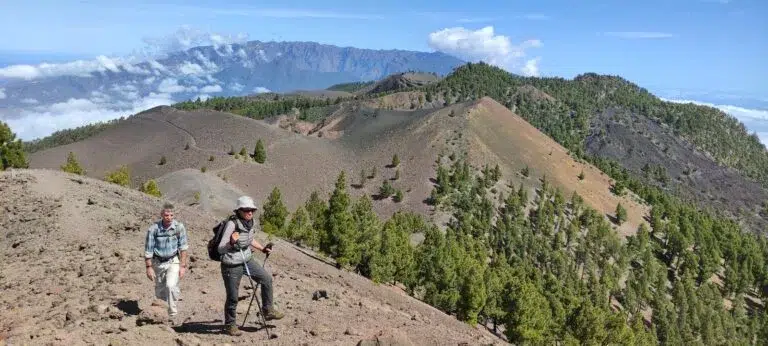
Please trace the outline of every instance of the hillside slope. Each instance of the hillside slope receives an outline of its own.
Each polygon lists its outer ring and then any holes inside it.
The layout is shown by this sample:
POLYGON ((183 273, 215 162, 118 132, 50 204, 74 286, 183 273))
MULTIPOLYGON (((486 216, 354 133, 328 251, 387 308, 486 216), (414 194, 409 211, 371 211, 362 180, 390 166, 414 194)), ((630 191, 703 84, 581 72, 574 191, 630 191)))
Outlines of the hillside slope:
MULTIPOLYGON (((197 208, 177 207, 177 219, 185 223, 190 233, 191 259, 189 271, 181 281, 182 299, 180 306, 181 325, 172 328, 155 323, 164 316, 162 307, 151 306, 153 295, 152 283, 145 277, 141 256, 146 228, 156 217, 163 200, 94 179, 46 170, 17 170, 0 173, 0 226, 3 230, 0 275, 0 342, 44 344, 212 344, 254 342, 261 344, 353 344, 379 334, 417 345, 474 344, 503 343, 488 333, 471 327, 389 286, 375 285, 362 277, 339 270, 282 241, 276 241, 275 249, 266 266, 275 279, 276 304, 287 313, 287 318, 269 323, 279 338, 266 341, 266 334, 253 322, 246 324, 246 334, 237 338, 216 333, 221 324, 224 294, 218 263, 208 260, 204 247, 215 218, 197 208), (327 290, 328 299, 312 300, 313 291, 327 290)), ((250 292, 241 287, 238 322, 242 323, 250 292)), ((253 313, 248 320, 257 321, 253 313)), ((248 286, 245 278, 240 287, 248 286)))
MULTIPOLYGON (((546 175, 558 187, 569 194, 575 191, 597 210, 610 218, 619 202, 630 211, 628 222, 622 225, 621 234, 630 234, 636 230, 647 210, 635 201, 614 196, 610 191, 611 181, 593 167, 574 161, 562 147, 506 108, 489 98, 476 102, 457 103, 448 107, 439 106, 440 102, 424 103, 423 92, 405 92, 387 95, 379 99, 342 102, 331 115, 312 125, 311 131, 299 131, 296 127, 285 129, 281 128, 291 117, 258 121, 226 113, 203 110, 181 111, 165 106, 139 114, 131 127, 118 126, 84 141, 35 153, 30 158, 32 168, 59 168, 70 149, 84 159, 83 164, 91 177, 102 177, 105 171, 116 169, 118 159, 122 157, 131 169, 134 186, 181 169, 206 169, 206 174, 221 177, 236 188, 263 200, 274 187, 278 188, 287 207, 292 211, 306 200, 313 191, 328 192, 340 171, 346 172, 353 197, 365 193, 374 199, 374 208, 380 216, 388 216, 401 209, 417 212, 423 215, 439 217, 427 202, 434 185, 438 156, 468 153, 477 171, 487 164, 499 164, 504 172, 503 180, 511 184, 497 187, 503 192, 522 183, 532 191, 541 185, 539 179, 546 175), (242 147, 251 154, 258 138, 264 141, 268 157, 264 164, 236 159, 226 153, 232 148, 237 153, 242 147), (404 194, 401 202, 379 197, 379 189, 386 181, 404 194), (127 133, 153 133, 160 139, 164 130, 175 144, 148 141, 127 133), (527 165, 533 170, 531 178, 521 179, 518 172, 527 165), (395 154, 401 159, 398 167, 389 166, 395 154), (577 177, 583 169, 588 178, 580 182, 577 177), (167 157, 166 165, 157 165, 162 155, 167 157), (135 151, 136 145, 146 146, 143 152, 135 151), (368 177, 361 183, 361 172, 368 177), (415 101, 421 108, 411 109, 415 101), (111 151, 99 151, 108 146, 111 151), (109 147, 113 142, 122 144, 109 147)), ((188 183, 173 178, 176 185, 165 182, 160 186, 163 193, 175 196, 182 190, 187 197, 193 194, 188 183)), ((219 198, 213 195, 200 194, 201 199, 219 198)), ((200 190, 219 190, 200 186, 200 190)))
POLYGON ((615 217, 616 205, 620 203, 628 210, 628 221, 619 228, 623 235, 633 234, 643 221, 643 217, 649 212, 648 208, 630 196, 618 197, 609 190, 614 181, 592 165, 575 161, 562 146, 499 103, 487 96, 478 101, 469 111, 470 127, 474 136, 469 140, 476 145, 470 146, 470 156, 481 162, 499 162, 504 176, 521 177, 520 171, 525 167, 529 168, 531 181, 546 177, 547 181, 561 189, 566 197, 575 192, 581 196, 586 203, 605 215, 615 217), (583 172, 584 180, 577 178, 583 172))

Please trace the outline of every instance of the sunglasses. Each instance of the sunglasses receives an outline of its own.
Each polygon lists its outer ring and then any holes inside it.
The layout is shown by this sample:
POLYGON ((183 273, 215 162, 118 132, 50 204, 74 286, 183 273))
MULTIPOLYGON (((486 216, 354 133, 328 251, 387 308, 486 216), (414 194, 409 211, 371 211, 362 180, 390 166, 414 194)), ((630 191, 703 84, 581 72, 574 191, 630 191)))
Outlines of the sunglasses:
POLYGON ((255 209, 241 209, 239 210, 246 213, 250 213, 255 211, 255 209))

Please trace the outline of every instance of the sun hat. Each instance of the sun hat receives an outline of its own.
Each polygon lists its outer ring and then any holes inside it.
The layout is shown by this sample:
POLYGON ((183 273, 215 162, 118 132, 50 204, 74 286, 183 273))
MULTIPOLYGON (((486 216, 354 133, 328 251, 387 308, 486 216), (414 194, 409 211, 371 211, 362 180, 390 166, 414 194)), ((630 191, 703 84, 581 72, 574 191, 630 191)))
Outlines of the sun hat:
POLYGON ((254 209, 254 210, 258 209, 255 204, 252 198, 248 196, 242 196, 237 199, 237 205, 235 209, 235 210, 244 209, 254 209))

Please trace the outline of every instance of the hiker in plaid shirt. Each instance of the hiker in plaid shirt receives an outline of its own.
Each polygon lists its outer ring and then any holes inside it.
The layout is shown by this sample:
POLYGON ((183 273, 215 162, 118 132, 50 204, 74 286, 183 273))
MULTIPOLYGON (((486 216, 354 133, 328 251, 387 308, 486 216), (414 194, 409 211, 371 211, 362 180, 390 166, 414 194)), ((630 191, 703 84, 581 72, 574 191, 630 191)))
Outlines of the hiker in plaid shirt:
POLYGON ((161 299, 167 303, 168 307, 169 320, 172 324, 178 312, 176 303, 180 296, 179 280, 184 276, 187 264, 187 253, 188 247, 187 232, 183 223, 174 220, 174 206, 168 203, 163 206, 161 213, 161 219, 151 225, 147 230, 144 257, 146 268, 146 275, 150 280, 155 282, 155 297, 161 299))

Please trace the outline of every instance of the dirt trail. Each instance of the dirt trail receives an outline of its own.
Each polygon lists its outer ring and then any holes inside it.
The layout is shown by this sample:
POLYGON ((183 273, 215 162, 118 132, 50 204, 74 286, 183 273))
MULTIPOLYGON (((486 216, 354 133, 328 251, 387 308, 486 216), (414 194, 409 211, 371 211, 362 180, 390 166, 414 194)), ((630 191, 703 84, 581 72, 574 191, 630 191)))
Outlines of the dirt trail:
MULTIPOLYGON (((480 328, 471 327, 389 286, 378 286, 359 276, 339 270, 284 242, 276 240, 275 250, 266 267, 274 276, 276 305, 288 315, 284 319, 271 322, 278 339, 267 340, 258 325, 249 322, 242 337, 231 337, 219 333, 223 313, 224 291, 218 263, 208 260, 204 247, 216 218, 198 208, 180 206, 176 216, 189 230, 191 251, 189 272, 181 281, 182 299, 179 305, 181 325, 173 328, 160 323, 165 317, 164 307, 151 306, 154 288, 146 277, 141 257, 146 229, 155 219, 163 200, 98 180, 47 170, 19 170, 0 173, 0 249, 0 288, 0 344, 163 344, 194 345, 198 344, 353 345, 364 339, 388 339, 402 344, 425 345, 490 344, 503 342, 480 328), (312 300, 313 292, 327 290, 328 299, 312 300)), ((250 295, 245 278, 241 283, 238 323, 242 322, 250 295)))

